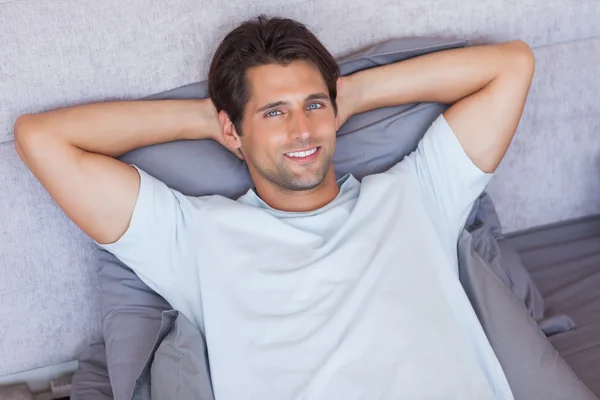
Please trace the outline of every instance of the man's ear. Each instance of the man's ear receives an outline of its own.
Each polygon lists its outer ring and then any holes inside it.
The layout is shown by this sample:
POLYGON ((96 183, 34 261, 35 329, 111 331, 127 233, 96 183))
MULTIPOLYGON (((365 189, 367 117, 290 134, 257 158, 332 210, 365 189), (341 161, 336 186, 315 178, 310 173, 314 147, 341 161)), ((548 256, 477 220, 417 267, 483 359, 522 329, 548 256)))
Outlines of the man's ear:
POLYGON ((237 149, 241 148, 241 139, 239 135, 236 130, 235 126, 225 111, 221 110, 219 113, 219 117, 221 125, 221 133, 224 141, 229 147, 237 149))
POLYGON ((242 142, 240 136, 237 132, 235 126, 230 119, 227 113, 223 109, 219 113, 219 117, 221 128, 221 144, 225 146, 229 150, 235 154, 240 159, 244 160, 244 156, 241 150, 242 142))
POLYGON ((339 113, 337 113, 335 119, 335 128, 336 132, 340 129, 341 123, 341 119, 339 113))

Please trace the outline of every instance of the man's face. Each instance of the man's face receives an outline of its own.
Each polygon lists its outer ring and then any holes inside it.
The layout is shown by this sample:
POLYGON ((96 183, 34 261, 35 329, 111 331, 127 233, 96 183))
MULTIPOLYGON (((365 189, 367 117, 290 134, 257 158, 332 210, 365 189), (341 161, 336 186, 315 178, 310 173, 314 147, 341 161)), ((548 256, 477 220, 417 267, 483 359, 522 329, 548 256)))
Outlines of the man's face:
POLYGON ((264 184, 289 191, 307 191, 319 187, 328 173, 333 173, 332 164, 335 148, 336 133, 339 122, 329 98, 327 87, 317 67, 310 63, 302 61, 297 61, 285 66, 272 64, 251 68, 247 74, 250 98, 246 106, 242 123, 241 149, 256 186, 264 184))

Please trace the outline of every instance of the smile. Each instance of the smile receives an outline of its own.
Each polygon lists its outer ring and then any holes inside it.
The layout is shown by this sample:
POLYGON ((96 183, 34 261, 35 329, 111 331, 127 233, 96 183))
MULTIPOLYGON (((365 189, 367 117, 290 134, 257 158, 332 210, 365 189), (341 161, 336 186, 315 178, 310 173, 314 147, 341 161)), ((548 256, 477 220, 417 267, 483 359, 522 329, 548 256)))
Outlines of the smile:
POLYGON ((295 152, 285 153, 285 155, 292 158, 296 158, 301 159, 309 157, 315 154, 319 149, 319 147, 315 147, 308 150, 295 152))

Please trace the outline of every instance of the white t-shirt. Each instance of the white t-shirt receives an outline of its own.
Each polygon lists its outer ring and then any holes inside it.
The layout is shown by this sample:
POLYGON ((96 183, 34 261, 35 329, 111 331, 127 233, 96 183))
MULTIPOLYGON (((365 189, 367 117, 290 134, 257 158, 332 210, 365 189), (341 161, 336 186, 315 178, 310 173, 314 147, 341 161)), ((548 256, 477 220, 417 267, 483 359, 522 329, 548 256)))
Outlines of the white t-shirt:
POLYGON ((251 190, 236 201, 219 196, 186 197, 140 170, 141 188, 129 229, 117 242, 103 246, 135 271, 137 275, 205 333, 215 400, 246 399, 277 400, 300 399, 330 400, 423 399, 513 399, 507 380, 458 279, 456 243, 471 207, 492 177, 474 166, 442 115, 432 125, 415 151, 387 172, 366 177, 360 183, 350 174, 339 180, 340 193, 330 204, 311 212, 283 212, 271 208, 251 190))

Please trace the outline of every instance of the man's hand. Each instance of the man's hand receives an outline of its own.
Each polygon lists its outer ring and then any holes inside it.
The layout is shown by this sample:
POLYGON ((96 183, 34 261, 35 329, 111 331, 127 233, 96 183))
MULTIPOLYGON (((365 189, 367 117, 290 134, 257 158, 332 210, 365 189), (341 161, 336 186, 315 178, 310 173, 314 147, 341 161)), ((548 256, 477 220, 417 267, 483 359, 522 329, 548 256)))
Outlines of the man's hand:
POLYGON ((357 102, 356 97, 357 91, 352 86, 352 82, 348 76, 339 76, 337 82, 337 96, 336 100, 339 119, 340 117, 340 127, 355 113, 354 111, 357 102))

